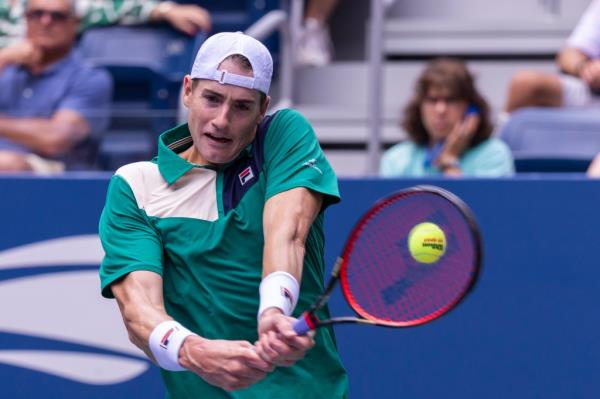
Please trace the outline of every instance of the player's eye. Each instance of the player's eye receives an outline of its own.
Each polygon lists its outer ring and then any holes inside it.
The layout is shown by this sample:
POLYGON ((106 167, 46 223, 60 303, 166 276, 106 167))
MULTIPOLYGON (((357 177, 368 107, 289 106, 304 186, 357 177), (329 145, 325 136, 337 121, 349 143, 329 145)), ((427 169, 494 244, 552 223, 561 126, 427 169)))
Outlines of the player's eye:
POLYGON ((204 94, 203 97, 209 104, 218 104, 220 101, 219 97, 215 95, 209 94, 204 94))
POLYGON ((246 111, 250 110, 250 106, 246 103, 237 103, 236 106, 237 109, 241 111, 246 111))

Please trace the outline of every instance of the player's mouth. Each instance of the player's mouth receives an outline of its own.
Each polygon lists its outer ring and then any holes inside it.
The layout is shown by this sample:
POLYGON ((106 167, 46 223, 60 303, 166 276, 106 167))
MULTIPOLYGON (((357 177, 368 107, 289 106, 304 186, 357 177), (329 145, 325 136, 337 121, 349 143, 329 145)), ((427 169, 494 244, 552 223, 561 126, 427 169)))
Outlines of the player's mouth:
POLYGON ((232 140, 232 139, 217 136, 209 133, 205 133, 205 135, 209 140, 209 141, 220 144, 227 144, 233 141, 232 140))

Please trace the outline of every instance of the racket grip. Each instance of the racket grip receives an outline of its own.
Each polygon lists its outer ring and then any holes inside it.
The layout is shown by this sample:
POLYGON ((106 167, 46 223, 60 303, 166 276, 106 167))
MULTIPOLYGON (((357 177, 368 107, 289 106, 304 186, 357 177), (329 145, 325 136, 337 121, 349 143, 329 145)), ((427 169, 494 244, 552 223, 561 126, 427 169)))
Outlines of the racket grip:
POLYGON ((311 317, 311 315, 304 311, 299 318, 293 323, 293 328, 296 333, 301 336, 306 335, 309 331, 314 330, 316 326, 311 317))

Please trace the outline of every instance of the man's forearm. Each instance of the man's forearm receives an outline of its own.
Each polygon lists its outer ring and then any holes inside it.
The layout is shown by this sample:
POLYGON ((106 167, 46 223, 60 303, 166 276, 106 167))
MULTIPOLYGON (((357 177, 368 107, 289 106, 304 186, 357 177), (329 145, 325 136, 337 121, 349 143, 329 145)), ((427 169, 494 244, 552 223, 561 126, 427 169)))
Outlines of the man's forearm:
POLYGON ((320 211, 322 203, 322 196, 305 188, 295 188, 272 197, 266 204, 263 219, 263 224, 265 239, 265 245, 263 257, 263 277, 274 271, 284 271, 290 273, 299 281, 301 277, 305 248, 305 241, 314 220, 320 211))
POLYGON ((154 358, 149 346, 149 338, 154 328, 159 324, 167 320, 173 320, 166 313, 162 297, 162 278, 154 273, 144 271, 131 273, 121 280, 112 285, 112 290, 118 302, 131 342, 141 349, 151 358, 154 358))
POLYGON ((73 144, 83 138, 85 134, 82 129, 65 122, 47 118, 15 118, 0 116, 0 137, 7 139, 15 143, 26 147, 37 153, 51 157, 57 156, 69 150, 73 144))

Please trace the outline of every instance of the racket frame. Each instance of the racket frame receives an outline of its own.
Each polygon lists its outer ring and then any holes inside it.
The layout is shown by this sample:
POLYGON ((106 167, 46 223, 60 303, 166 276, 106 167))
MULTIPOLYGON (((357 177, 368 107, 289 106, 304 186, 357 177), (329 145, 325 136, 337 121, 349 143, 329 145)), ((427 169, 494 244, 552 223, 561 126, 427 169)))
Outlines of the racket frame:
POLYGON ((473 290, 480 275, 483 256, 481 234, 473 213, 467 205, 457 196, 442 188, 430 185, 420 185, 400 190, 376 201, 360 218, 355 224, 343 247, 342 255, 337 258, 327 285, 320 297, 300 317, 311 330, 321 326, 336 324, 358 323, 388 327, 411 327, 421 325, 436 319, 450 312, 473 290), (424 192, 438 195, 448 201, 457 208, 466 220, 474 242, 475 257, 474 262, 475 264, 466 288, 456 299, 437 311, 420 318, 406 322, 392 322, 375 318, 362 309, 352 296, 346 278, 346 259, 352 250, 357 237, 365 223, 383 207, 388 203, 399 199, 397 198, 419 193, 424 192), (338 281, 341 281, 342 292, 348 304, 357 316, 334 317, 326 320, 319 320, 315 312, 323 307, 330 297, 338 281))

